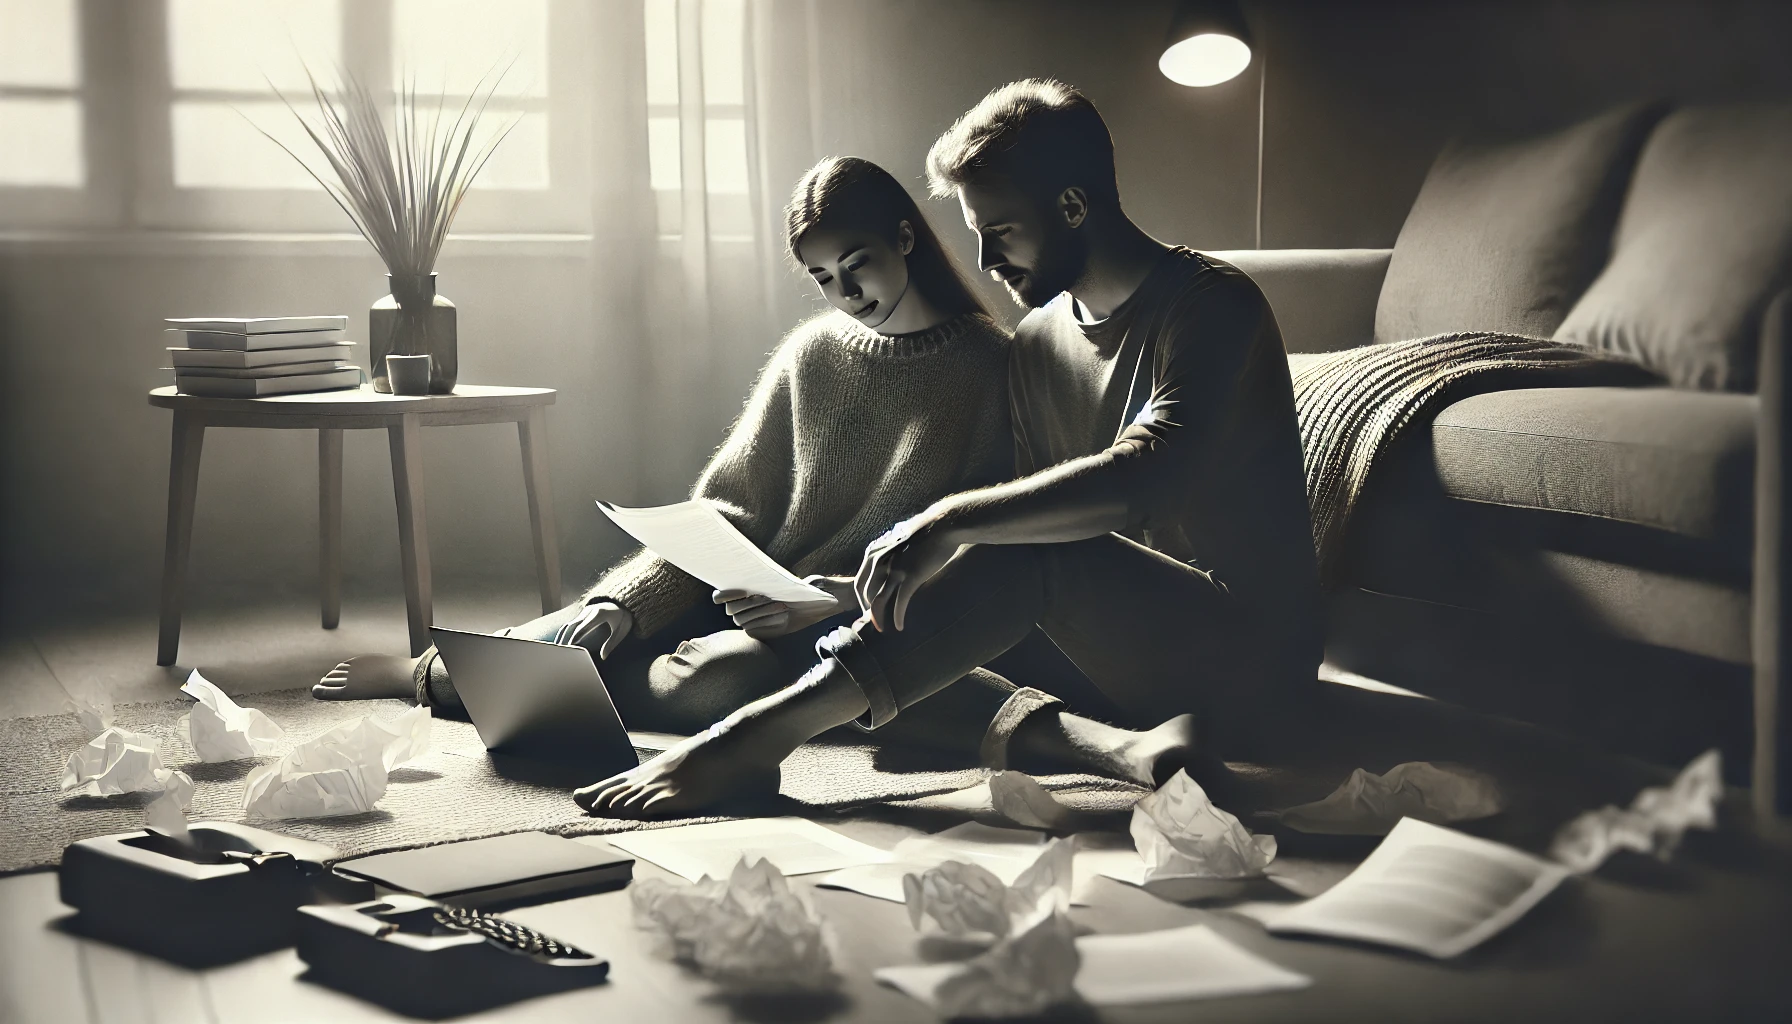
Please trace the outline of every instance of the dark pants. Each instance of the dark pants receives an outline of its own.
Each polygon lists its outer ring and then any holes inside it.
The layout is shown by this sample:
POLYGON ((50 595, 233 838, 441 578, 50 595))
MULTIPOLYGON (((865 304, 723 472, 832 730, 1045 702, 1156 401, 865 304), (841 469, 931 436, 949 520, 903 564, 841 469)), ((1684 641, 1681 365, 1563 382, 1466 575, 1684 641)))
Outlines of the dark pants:
MULTIPOLYGON (((622 720, 631 729, 680 733, 697 733, 752 700, 768 695, 795 681, 817 662, 817 640, 850 623, 852 615, 837 616, 784 636, 759 641, 737 628, 719 606, 696 605, 653 636, 626 638, 607 660, 599 661, 600 673, 622 720)), ((887 741, 969 752, 977 751, 988 723, 1016 688, 997 673, 973 667, 963 685, 879 737, 887 741)), ((422 670, 428 673, 427 698, 443 716, 465 719, 466 714, 447 670, 432 649, 422 670)), ((553 640, 562 625, 578 616, 584 605, 579 602, 500 633, 533 640, 553 640)), ((597 660, 601 635, 583 643, 597 660)))
MULTIPOLYGON (((907 611, 904 630, 880 632, 868 624, 840 627, 820 644, 862 687, 871 710, 861 724, 873 729, 898 719, 897 712, 931 698, 976 666, 992 661, 1038 626, 1117 709, 1117 725, 1145 729, 1174 715, 1191 712, 1202 716, 1219 753, 1248 755, 1278 709, 1311 696, 1322 654, 1322 630, 1317 622, 1282 620, 1246 608, 1212 575, 1113 534, 1074 543, 1039 545, 978 545, 964 552, 916 594, 907 611)), ((1021 689, 995 717, 983 750, 988 763, 1004 763, 1006 740, 1029 712, 1050 702, 1021 689)))

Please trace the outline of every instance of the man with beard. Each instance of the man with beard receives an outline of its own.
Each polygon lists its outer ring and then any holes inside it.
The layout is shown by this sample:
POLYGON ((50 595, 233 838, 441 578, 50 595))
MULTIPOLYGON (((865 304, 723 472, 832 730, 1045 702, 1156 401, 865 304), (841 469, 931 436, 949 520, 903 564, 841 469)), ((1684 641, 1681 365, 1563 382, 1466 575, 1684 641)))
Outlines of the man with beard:
POLYGON ((869 545, 855 585, 865 617, 818 643, 821 663, 779 693, 755 702, 648 763, 575 794, 591 812, 615 816, 695 811, 776 778, 776 767, 799 743, 849 721, 876 730, 909 706, 949 687, 954 707, 986 698, 955 682, 1040 627, 1116 708, 1114 726, 1072 714, 1057 698, 1027 687, 991 701, 979 748, 991 768, 1095 771, 1152 783, 1181 766, 1210 781, 1224 781, 1218 758, 1254 755, 1267 734, 1297 724, 1322 654, 1321 613, 1300 446, 1285 352, 1270 308, 1254 282, 1227 263, 1156 240, 1127 218, 1118 196, 1111 138, 1098 112, 1082 93, 1055 81, 1027 80, 994 90, 941 136, 927 157, 935 195, 956 196, 979 243, 979 264, 1031 310, 1017 329, 1009 362, 1019 479, 945 498, 869 545))

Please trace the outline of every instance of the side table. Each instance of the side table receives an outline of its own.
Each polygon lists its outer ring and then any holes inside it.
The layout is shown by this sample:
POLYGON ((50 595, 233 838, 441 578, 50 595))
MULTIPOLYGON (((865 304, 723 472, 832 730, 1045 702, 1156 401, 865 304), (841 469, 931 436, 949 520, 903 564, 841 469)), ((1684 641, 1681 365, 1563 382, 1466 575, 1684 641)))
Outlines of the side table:
POLYGON ((517 424, 543 614, 561 607, 561 577, 547 453, 546 409, 557 397, 552 389, 461 384, 449 395, 399 396, 379 393, 366 386, 356 389, 244 399, 208 398, 178 394, 173 386, 151 390, 149 404, 174 411, 157 664, 172 665, 177 656, 203 438, 208 426, 318 430, 321 606, 323 628, 336 628, 340 618, 342 509, 342 430, 385 428, 389 437, 411 653, 416 656, 428 647, 432 612, 431 573, 426 528, 420 433, 421 427, 513 422, 517 424))

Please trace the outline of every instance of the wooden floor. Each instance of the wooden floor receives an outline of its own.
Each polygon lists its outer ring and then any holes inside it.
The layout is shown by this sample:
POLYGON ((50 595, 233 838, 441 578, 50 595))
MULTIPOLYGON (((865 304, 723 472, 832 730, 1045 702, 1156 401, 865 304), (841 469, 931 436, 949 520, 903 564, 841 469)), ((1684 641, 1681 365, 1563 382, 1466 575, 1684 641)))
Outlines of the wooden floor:
MULTIPOLYGON (((1570 883, 1507 933, 1448 964, 1349 944, 1273 938, 1253 922, 1221 912, 1167 903, 1129 886, 1102 881, 1092 904, 1071 915, 1084 927, 1107 933, 1145 931, 1204 921, 1261 956, 1315 978, 1307 991, 1103 1013, 1111 1021, 1460 1020, 1752 1021, 1792 1018, 1792 858, 1757 845, 1735 824, 1722 835, 1694 835, 1675 864, 1631 860, 1593 878, 1570 883)), ((288 601, 202 603, 189 613, 179 667, 156 669, 154 613, 49 626, 0 640, 0 715, 55 714, 69 692, 107 692, 115 702, 168 699, 195 665, 231 693, 306 685, 342 657, 369 650, 401 653, 407 641, 403 607, 397 597, 348 603, 338 631, 318 629, 315 606, 296 594, 288 601)), ((0 877, 0 1024, 315 1022, 394 1020, 392 1013, 301 979, 303 966, 291 949, 196 972, 64 931, 53 872, 0 877)), ((816 890, 803 881, 838 940, 844 983, 838 998, 799 1004, 740 1003, 648 951, 629 919, 626 892, 609 893, 512 912, 521 921, 607 957, 613 965, 609 984, 540 999, 464 1019, 500 1021, 929 1021, 931 1013, 870 979, 872 968, 924 959, 902 907, 850 893, 816 890)), ((459 591, 438 600, 438 622, 485 630, 535 615, 533 590, 459 591)), ((873 845, 889 847, 909 831, 888 822, 853 822, 838 826, 873 845)), ((1284 856, 1278 869, 1294 880, 1339 868, 1284 856)), ((654 866, 641 864, 638 877, 664 877, 654 866)))

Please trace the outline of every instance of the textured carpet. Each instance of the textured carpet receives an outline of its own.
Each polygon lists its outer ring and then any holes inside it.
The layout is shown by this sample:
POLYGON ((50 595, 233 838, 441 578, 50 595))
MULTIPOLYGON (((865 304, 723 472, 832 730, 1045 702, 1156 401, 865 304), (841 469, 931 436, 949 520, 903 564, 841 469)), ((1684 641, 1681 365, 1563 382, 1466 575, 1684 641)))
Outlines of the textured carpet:
MULTIPOLYGON (((386 793, 372 812, 331 818, 254 820, 259 827, 333 845, 342 857, 527 830, 546 830, 569 836, 619 832, 643 827, 642 822, 586 817, 564 788, 533 785, 500 776, 492 769, 470 724, 438 720, 433 724, 430 752, 393 770, 386 793)), ((0 873, 58 864, 63 848, 76 840, 142 828, 147 795, 133 794, 107 798, 66 796, 60 789, 61 774, 70 754, 86 741, 73 714, 0 721, 0 873)), ((964 789, 986 779, 985 770, 956 768, 915 756, 905 759, 865 744, 811 743, 785 761, 780 804, 757 812, 823 815, 885 802, 909 801, 964 789)), ((119 706, 114 724, 160 738, 165 766, 186 771, 197 784, 190 820, 248 821, 242 809, 244 778, 263 759, 204 764, 176 731, 176 723, 194 704, 184 700, 119 706)), ((391 719, 407 706, 400 701, 318 702, 302 689, 240 696, 238 704, 262 709, 287 731, 279 752, 363 714, 391 719)), ((1138 789, 1088 776, 1054 776, 1039 780, 1070 803, 1094 810, 1137 799, 1138 789)))

